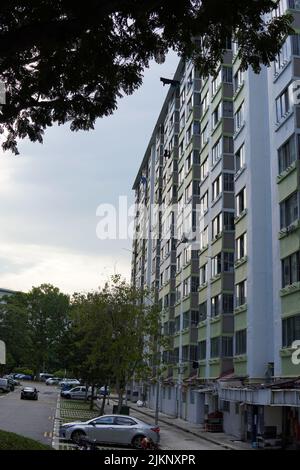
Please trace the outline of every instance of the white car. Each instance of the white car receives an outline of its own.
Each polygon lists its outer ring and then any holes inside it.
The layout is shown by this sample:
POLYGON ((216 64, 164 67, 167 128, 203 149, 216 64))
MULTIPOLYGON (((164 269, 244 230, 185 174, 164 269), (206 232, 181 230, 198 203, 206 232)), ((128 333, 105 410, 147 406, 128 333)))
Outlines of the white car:
POLYGON ((60 379, 61 378, 53 377, 52 378, 48 378, 45 383, 47 384, 45 385, 57 385, 59 383, 60 379))
MULTIPOLYGON (((61 391, 61 397, 69 399, 74 399, 85 400, 87 396, 87 399, 90 399, 92 394, 91 387, 88 388, 88 392, 86 394, 86 387, 84 386, 78 386, 68 390, 61 391)), ((98 398, 99 394, 95 388, 94 391, 94 398, 98 398)))
POLYGON ((75 385, 80 385, 80 384, 79 380, 75 379, 64 379, 59 382, 60 387, 61 386, 68 385, 72 385, 77 386, 75 385))
POLYGON ((83 436, 98 443, 104 443, 126 445, 130 445, 138 449, 142 448, 142 442, 145 437, 149 439, 157 446, 160 440, 159 427, 155 425, 150 425, 136 418, 122 415, 104 415, 85 422, 72 422, 61 425, 60 430, 60 437, 64 439, 71 440, 76 443, 79 443, 83 436))

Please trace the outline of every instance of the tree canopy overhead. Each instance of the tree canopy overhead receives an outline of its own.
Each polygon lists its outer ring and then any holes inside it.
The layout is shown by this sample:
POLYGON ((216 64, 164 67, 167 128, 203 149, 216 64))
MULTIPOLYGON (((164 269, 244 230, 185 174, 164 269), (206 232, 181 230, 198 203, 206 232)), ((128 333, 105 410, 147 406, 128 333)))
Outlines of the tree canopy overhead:
POLYGON ((68 0, 4 0, 0 4, 0 79, 6 84, 6 103, 0 111, 0 132, 5 134, 4 149, 9 149, 17 154, 17 139, 28 137, 33 141, 42 142, 44 130, 51 125, 69 122, 71 130, 92 129, 97 118, 109 115, 115 110, 119 96, 132 93, 142 84, 143 72, 153 58, 160 61, 171 47, 183 57, 191 57, 204 75, 212 72, 222 56, 225 39, 232 35, 239 42, 242 67, 252 66, 255 71, 259 71, 260 64, 268 65, 276 56, 286 35, 292 32, 290 15, 276 16, 266 21, 264 15, 272 11, 276 3, 272 0, 181 0, 177 2, 173 0, 86 0, 82 3, 68 0), (202 37, 201 41, 195 44, 194 37, 202 37))

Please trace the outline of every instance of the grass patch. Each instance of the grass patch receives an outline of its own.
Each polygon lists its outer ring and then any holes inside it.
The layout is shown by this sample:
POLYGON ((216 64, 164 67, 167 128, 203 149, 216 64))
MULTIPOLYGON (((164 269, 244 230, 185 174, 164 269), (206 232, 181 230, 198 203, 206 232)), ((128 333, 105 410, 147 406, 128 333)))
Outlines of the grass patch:
POLYGON ((53 448, 34 440, 17 434, 0 430, 0 450, 53 450, 53 448))

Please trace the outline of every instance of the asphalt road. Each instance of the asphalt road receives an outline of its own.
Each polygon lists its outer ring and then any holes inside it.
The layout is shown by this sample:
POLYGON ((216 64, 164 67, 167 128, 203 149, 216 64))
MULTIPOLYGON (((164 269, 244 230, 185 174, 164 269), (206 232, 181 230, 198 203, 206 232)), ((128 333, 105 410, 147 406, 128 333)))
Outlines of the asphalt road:
POLYGON ((22 382, 21 386, 16 387, 14 391, 7 394, 0 394, 0 428, 3 430, 13 432, 36 440, 45 444, 51 445, 52 439, 52 435, 56 405, 59 390, 52 386, 47 386, 43 383, 22 382), (40 391, 38 401, 30 400, 20 400, 20 391, 23 385, 33 385, 40 391))

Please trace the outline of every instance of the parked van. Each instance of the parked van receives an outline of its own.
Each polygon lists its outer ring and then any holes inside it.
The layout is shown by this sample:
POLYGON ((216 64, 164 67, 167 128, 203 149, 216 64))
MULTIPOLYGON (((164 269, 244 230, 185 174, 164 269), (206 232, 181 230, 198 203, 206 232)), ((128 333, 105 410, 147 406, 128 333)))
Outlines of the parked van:
POLYGON ((9 392, 11 389, 10 383, 9 383, 8 379, 0 378, 0 392, 5 393, 9 392))

